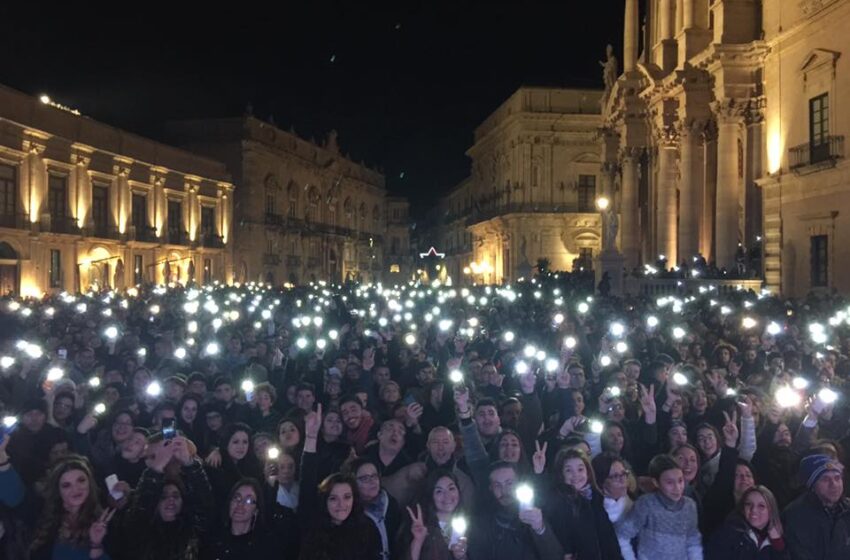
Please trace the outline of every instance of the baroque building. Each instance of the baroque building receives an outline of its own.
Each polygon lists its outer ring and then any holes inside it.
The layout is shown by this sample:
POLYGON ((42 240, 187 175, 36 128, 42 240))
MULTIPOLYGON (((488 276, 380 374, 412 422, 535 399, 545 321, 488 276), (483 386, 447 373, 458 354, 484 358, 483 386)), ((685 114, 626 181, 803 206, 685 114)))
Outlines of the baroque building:
POLYGON ((404 199, 387 197, 384 175, 340 154, 335 130, 330 133, 322 145, 302 139, 292 131, 286 131, 247 114, 240 118, 210 119, 172 123, 166 126, 166 134, 177 144, 225 163, 238 186, 234 211, 235 228, 234 239, 235 279, 241 282, 297 283, 315 280, 341 281, 355 279, 364 281, 407 280, 409 272, 407 216, 408 208, 404 199))
POLYGON ((600 157, 596 139, 600 125, 600 91, 552 88, 520 87, 475 130, 474 143, 467 153, 471 160, 471 174, 443 197, 430 217, 431 226, 419 248, 425 251, 429 242, 445 254, 445 272, 456 281, 465 276, 477 282, 494 283, 509 282, 531 274, 539 259, 548 259, 553 270, 571 270, 575 267, 592 268, 592 261, 601 249, 600 215, 594 205, 601 184, 600 157))
POLYGON ((91 287, 119 289, 146 282, 229 282, 232 277, 231 251, 233 183, 223 164, 91 120, 43 96, 39 99, 0 85, 0 279, 0 292, 36 296, 51 292, 86 290, 91 287))
POLYGON ((689 261, 699 254, 731 274, 764 277, 767 289, 796 297, 816 288, 850 291, 850 279, 834 272, 846 249, 835 241, 850 232, 850 226, 842 216, 850 210, 850 187, 842 136, 850 123, 840 107, 850 96, 850 83, 839 58, 850 46, 850 38, 843 31, 850 22, 850 3, 846 0, 626 0, 622 74, 613 59, 608 59, 600 141, 604 185, 620 185, 611 190, 620 219, 619 244, 628 271, 664 256, 671 265, 689 261))

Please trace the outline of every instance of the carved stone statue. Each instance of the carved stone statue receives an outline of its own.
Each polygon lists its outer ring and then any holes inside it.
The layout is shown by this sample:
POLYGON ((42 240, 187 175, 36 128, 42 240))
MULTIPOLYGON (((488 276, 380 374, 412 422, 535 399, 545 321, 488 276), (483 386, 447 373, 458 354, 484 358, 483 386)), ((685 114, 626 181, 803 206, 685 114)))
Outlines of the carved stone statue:
POLYGON ((334 129, 329 131, 327 135, 325 146, 328 150, 335 153, 339 153, 338 136, 338 132, 334 129))
POLYGON ((618 62, 614 52, 613 46, 609 44, 606 48, 606 61, 598 61, 603 70, 604 91, 603 99, 607 99, 609 96, 618 77, 618 62))

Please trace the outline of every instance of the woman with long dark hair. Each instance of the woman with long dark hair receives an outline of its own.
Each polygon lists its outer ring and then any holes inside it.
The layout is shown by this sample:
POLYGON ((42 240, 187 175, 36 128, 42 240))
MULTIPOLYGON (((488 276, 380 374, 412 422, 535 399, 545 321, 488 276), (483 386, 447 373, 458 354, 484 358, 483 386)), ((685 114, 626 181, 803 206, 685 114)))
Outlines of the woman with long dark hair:
POLYGON ((622 558, 615 531, 604 506, 604 498, 596 484, 593 468, 586 454, 576 449, 564 449, 556 455, 552 473, 556 481, 556 491, 544 508, 547 517, 568 558, 574 558, 580 560, 614 560, 622 558))
POLYGON ((200 537, 209 530, 213 512, 212 490, 202 465, 195 455, 194 446, 184 438, 179 436, 165 441, 159 433, 149 440, 149 451, 148 468, 143 472, 126 517, 124 531, 127 536, 127 556, 141 560, 196 560, 198 556, 200 537))
POLYGON ((222 436, 221 462, 220 466, 206 468, 213 489, 217 510, 226 507, 228 495, 236 483, 243 478, 253 478, 260 481, 263 476, 263 471, 259 460, 255 457, 250 440, 252 434, 251 429, 247 424, 235 423, 227 426, 223 429, 222 436))
POLYGON ((269 534, 264 514, 262 488, 258 480, 247 478, 239 481, 230 492, 227 512, 221 528, 213 533, 210 538, 205 540, 201 553, 201 560, 253 559, 264 560, 279 557, 275 552, 271 535, 269 534))
POLYGON ((202 414, 202 402, 200 397, 193 393, 186 393, 180 400, 177 405, 176 423, 177 427, 183 434, 187 438, 199 447, 199 453, 204 457, 207 450, 203 448, 204 443, 204 424, 202 414))
POLYGON ((446 469, 437 469, 430 474, 426 480, 415 506, 407 508, 410 519, 402 533, 404 546, 399 552, 402 558, 412 560, 464 560, 467 556, 467 547, 465 531, 461 532, 455 521, 462 518, 464 526, 466 521, 463 515, 460 484, 455 474, 446 469))
POLYGON ((97 486, 92 474, 91 466, 85 458, 71 455, 56 465, 49 475, 44 505, 30 549, 30 559, 35 560, 58 558, 71 560, 84 559, 110 559, 103 546, 108 524, 114 514, 114 510, 103 510, 99 503, 97 486))
POLYGON ((300 510, 304 531, 300 553, 300 560, 382 560, 380 536, 375 526, 362 511, 355 481, 352 477, 338 473, 330 475, 317 486, 317 456, 316 451, 318 434, 322 421, 320 405, 305 417, 305 442, 302 456, 300 510))

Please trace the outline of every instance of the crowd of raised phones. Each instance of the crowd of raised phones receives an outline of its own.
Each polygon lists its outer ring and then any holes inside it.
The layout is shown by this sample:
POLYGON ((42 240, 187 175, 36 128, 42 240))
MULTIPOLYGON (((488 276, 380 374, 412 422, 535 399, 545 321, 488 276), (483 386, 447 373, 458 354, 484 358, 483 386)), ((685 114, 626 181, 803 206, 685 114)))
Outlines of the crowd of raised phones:
POLYGON ((617 560, 850 559, 850 502, 844 493, 844 449, 850 441, 850 310, 843 299, 825 294, 795 301, 750 292, 681 294, 662 297, 616 298, 581 294, 568 275, 547 274, 507 287, 336 285, 320 282, 289 290, 260 285, 193 287, 170 285, 0 301, 0 435, 0 559, 38 559, 617 560))

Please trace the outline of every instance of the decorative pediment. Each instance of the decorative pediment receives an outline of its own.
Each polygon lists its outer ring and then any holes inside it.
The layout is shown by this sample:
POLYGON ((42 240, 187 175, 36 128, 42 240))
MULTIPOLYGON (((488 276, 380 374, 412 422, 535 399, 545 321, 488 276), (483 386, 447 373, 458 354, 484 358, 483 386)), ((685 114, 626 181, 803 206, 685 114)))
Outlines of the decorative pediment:
POLYGON ((810 51, 804 58, 799 70, 800 72, 805 74, 814 70, 820 69, 825 65, 829 64, 834 71, 838 59, 842 53, 826 49, 817 48, 810 51))

